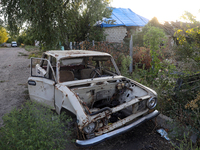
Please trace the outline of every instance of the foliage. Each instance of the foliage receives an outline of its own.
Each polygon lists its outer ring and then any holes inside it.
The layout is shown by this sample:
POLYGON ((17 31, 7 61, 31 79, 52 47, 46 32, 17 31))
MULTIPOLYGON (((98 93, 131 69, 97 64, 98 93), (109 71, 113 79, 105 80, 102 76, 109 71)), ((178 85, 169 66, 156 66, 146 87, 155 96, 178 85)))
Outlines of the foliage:
POLYGON ((31 34, 35 40, 39 41, 44 50, 49 49, 54 49, 61 41, 63 45, 68 41, 82 41, 88 38, 91 39, 100 39, 101 36, 98 35, 101 33, 98 28, 94 27, 96 21, 100 20, 104 17, 109 17, 111 13, 111 9, 107 8, 108 4, 110 3, 109 0, 70 0, 53 0, 49 1, 43 0, 8 0, 2 0, 1 3, 4 15, 5 18, 8 24, 8 27, 12 33, 14 32, 18 32, 19 29, 21 29, 24 23, 31 29, 31 34))
MULTIPOLYGON (((198 96, 195 98, 197 91, 192 89, 190 84, 184 84, 184 89, 182 88, 175 92, 174 87, 178 78, 182 78, 176 71, 176 67, 170 62, 166 60, 164 49, 160 43, 164 44, 165 39, 166 39, 164 31, 159 28, 149 26, 146 33, 143 37, 143 42, 146 47, 135 47, 136 52, 134 55, 135 63, 134 61, 135 69, 132 74, 132 78, 137 81, 145 85, 152 87, 156 91, 158 95, 158 100, 159 98, 157 109, 166 115, 171 117, 176 120, 178 120, 181 125, 187 127, 185 126, 189 126, 190 130, 199 134, 200 129, 199 129, 200 121, 199 115, 199 111, 197 106, 199 101, 198 96), (151 63, 152 68, 148 68, 147 71, 145 65, 149 64, 145 60, 151 63), (148 60, 152 58, 153 61, 148 60), (138 65, 142 64, 142 66, 138 65), (187 105, 187 110, 186 108, 187 105)), ((180 141, 182 139, 179 137, 180 141)), ((186 72, 189 73, 191 74, 191 72, 186 72)))
POLYGON ((200 131, 200 107, 199 109, 200 103, 200 91, 196 96, 196 98, 191 100, 192 101, 188 101, 186 105, 185 103, 185 108, 190 115, 192 123, 194 124, 192 125, 194 129, 198 130, 199 133, 200 131))
POLYGON ((162 54, 163 54, 161 50, 163 46, 166 42, 166 38, 165 34, 163 30, 156 27, 152 27, 150 26, 147 28, 149 28, 147 32, 144 36, 144 44, 145 46, 150 48, 150 52, 149 52, 152 59, 151 64, 151 68, 150 72, 153 76, 157 76, 158 71, 161 69, 162 69, 162 63, 160 63, 163 56, 162 54))
POLYGON ((31 52, 39 51, 39 47, 36 46, 26 45, 25 48, 26 51, 31 52))
POLYGON ((72 7, 67 13, 74 17, 69 19, 72 20, 72 24, 71 22, 68 27, 70 28, 69 33, 67 33, 68 42, 69 41, 78 41, 78 42, 86 40, 91 40, 100 41, 104 39, 103 33, 103 29, 99 27, 93 26, 97 23, 95 22, 102 20, 103 17, 110 17, 111 13, 111 9, 105 7, 107 7, 109 3, 109 1, 107 0, 97 0, 93 1, 89 0, 91 1, 81 1, 73 4, 72 7))
POLYGON ((144 44, 144 36, 148 31, 150 28, 150 27, 154 27, 161 28, 161 27, 160 23, 159 23, 157 18, 155 17, 153 18, 151 18, 153 19, 149 21, 148 24, 145 25, 142 29, 142 31, 139 31, 133 34, 133 45, 136 46, 142 47, 146 46, 144 44))
POLYGON ((11 38, 8 38, 7 43, 11 43, 12 41, 16 41, 11 38))
POLYGON ((4 126, 0 130, 0 141, 1 149, 7 150, 16 149, 64 149, 67 141, 67 138, 71 132, 70 129, 67 129, 66 126, 70 119, 66 119, 66 117, 67 116, 63 116, 59 117, 50 110, 36 103, 26 102, 26 104, 22 106, 21 110, 14 109, 11 113, 4 116, 3 118, 4 122, 4 126), (61 123, 61 119, 62 118, 65 117, 65 119, 64 120, 63 118, 61 123))
POLYGON ((150 53, 150 49, 145 47, 142 47, 137 46, 133 47, 133 66, 136 66, 137 64, 137 67, 142 68, 144 64, 145 69, 150 69, 151 65, 152 57, 151 59, 150 53))
POLYGON ((190 63, 198 69, 199 69, 200 65, 200 42, 199 44, 200 36, 200 25, 199 27, 200 22, 196 21, 195 16, 188 12, 184 12, 186 13, 181 17, 184 19, 185 19, 191 23, 189 24, 188 22, 188 26, 182 29, 177 29, 176 33, 175 31, 175 35, 177 38, 178 42, 179 46, 178 44, 176 51, 176 54, 179 60, 190 63))
POLYGON ((160 27, 160 24, 157 18, 155 17, 153 17, 148 23, 149 26, 160 27))
POLYGON ((123 76, 129 76, 129 71, 126 69, 129 68, 131 61, 131 57, 127 55, 126 56, 123 54, 121 54, 121 59, 120 57, 121 65, 120 70, 123 76))
POLYGON ((25 30, 17 37, 17 41, 18 45, 24 44, 27 45, 34 45, 34 39, 33 35, 32 30, 33 29, 29 28, 25 30))
POLYGON ((29 54, 28 58, 34 57, 41 58, 43 53, 43 52, 39 50, 39 47, 35 46, 27 45, 23 46, 25 47, 25 50, 29 52, 29 54))
POLYGON ((8 39, 8 34, 5 28, 0 26, 0 44, 6 42, 8 39))

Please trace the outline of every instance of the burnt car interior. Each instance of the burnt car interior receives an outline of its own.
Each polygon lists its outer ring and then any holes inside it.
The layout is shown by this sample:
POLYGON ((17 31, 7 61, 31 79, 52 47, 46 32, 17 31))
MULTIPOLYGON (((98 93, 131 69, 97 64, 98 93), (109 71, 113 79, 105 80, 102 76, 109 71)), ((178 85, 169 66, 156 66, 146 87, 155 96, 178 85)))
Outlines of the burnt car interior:
POLYGON ((79 58, 65 59, 61 59, 60 64, 60 82, 64 82, 69 81, 87 79, 92 79, 97 77, 101 77, 117 75, 114 67, 110 59, 111 59, 111 57, 105 56, 96 56, 94 57, 87 57, 79 58))

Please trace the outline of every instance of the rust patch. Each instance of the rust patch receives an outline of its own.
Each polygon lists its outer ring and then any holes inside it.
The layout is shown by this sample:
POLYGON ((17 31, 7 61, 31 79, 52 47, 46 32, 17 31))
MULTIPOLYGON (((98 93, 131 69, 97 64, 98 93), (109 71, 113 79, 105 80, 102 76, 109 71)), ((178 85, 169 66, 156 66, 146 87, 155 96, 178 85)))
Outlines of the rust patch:
POLYGON ((74 95, 75 95, 78 100, 79 98, 79 97, 74 91, 74 95))
POLYGON ((68 94, 66 94, 66 97, 68 97, 68 94))
POLYGON ((128 87, 126 87, 128 90, 132 91, 134 90, 128 87))
POLYGON ((91 111, 90 110, 85 102, 82 102, 82 103, 86 108, 88 111, 90 115, 91 113, 91 111))
POLYGON ((89 123, 87 119, 86 122, 84 119, 82 123, 83 124, 83 128, 84 127, 89 123))
POLYGON ((92 121, 94 121, 101 117, 100 115, 99 115, 95 117, 92 121))
POLYGON ((62 104, 63 106, 64 101, 63 99, 62 104))
POLYGON ((105 82, 97 82, 96 85, 101 85, 105 82))

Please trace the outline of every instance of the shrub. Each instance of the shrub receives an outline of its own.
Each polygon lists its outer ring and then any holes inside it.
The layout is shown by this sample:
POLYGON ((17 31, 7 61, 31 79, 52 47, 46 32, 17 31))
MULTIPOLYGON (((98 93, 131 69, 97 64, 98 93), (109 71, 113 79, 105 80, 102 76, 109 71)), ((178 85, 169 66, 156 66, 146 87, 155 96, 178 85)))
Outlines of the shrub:
POLYGON ((4 127, 0 128, 0 141, 1 149, 7 150, 18 149, 33 149, 31 150, 38 149, 63 149, 65 146, 67 141, 67 137, 68 137, 70 133, 70 129, 65 127, 70 120, 71 119, 64 119, 66 120, 61 122, 61 118, 65 117, 67 116, 62 116, 60 117, 52 112, 51 110, 44 107, 36 103, 28 102, 27 102, 23 105, 21 109, 15 109, 10 113, 6 115, 3 117, 4 123, 4 127))

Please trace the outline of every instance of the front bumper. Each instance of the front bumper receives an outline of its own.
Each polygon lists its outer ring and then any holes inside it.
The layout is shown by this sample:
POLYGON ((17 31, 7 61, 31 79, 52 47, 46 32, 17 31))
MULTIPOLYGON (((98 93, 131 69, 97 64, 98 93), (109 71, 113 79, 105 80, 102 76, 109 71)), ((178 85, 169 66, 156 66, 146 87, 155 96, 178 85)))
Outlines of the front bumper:
POLYGON ((82 147, 95 145, 99 143, 104 141, 105 140, 113 137, 117 135, 121 134, 130 130, 146 121, 151 119, 159 115, 159 112, 156 110, 151 113, 143 117, 128 125, 121 128, 115 130, 108 133, 103 134, 94 138, 86 140, 76 140, 76 145, 82 147))

